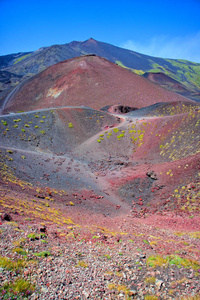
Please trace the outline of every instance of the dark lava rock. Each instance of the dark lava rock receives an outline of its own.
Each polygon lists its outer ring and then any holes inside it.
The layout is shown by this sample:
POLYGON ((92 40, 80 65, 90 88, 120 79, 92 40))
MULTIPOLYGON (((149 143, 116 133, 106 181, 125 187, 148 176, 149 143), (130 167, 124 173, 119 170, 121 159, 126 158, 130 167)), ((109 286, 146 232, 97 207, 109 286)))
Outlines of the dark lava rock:
POLYGON ((42 225, 39 229, 39 231, 43 233, 47 232, 47 230, 45 224, 43 227, 42 225))
POLYGON ((155 180, 157 180, 157 176, 154 171, 149 171, 151 172, 147 172, 146 175, 152 179, 155 180))
POLYGON ((134 107, 127 106, 125 105, 118 104, 116 105, 110 105, 109 107, 109 105, 102 108, 101 109, 101 110, 111 112, 109 113, 124 114, 129 113, 131 111, 138 110, 138 108, 134 107))
POLYGON ((4 221, 12 221, 12 216, 11 218, 10 214, 6 213, 4 213, 1 215, 1 219, 4 221))

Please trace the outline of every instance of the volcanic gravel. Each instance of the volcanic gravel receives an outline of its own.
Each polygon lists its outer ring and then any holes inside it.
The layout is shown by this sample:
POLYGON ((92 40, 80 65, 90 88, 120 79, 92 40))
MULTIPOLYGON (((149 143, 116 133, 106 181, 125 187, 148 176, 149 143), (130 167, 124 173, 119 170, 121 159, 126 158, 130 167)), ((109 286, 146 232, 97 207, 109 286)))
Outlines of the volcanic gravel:
MULTIPOLYGON (((147 266, 147 259, 152 250, 147 244, 146 251, 138 248, 142 242, 136 237, 137 244, 131 240, 118 236, 108 239, 104 236, 98 235, 92 238, 73 239, 65 240, 57 232, 57 228, 53 227, 47 228, 48 231, 46 239, 48 243, 43 243, 41 239, 34 240, 27 237, 30 233, 38 232, 38 225, 24 226, 26 225, 13 226, 13 223, 2 221, 0 228, 1 230, 0 255, 9 257, 14 259, 23 257, 12 251, 14 241, 25 238, 24 248, 27 252, 27 260, 34 258, 33 252, 50 251, 51 255, 37 258, 38 263, 35 265, 30 265, 21 271, 21 276, 36 285, 36 291, 25 299, 117 299, 146 299, 148 294, 156 297, 151 299, 182 299, 183 296, 191 295, 196 295, 200 293, 200 270, 196 271, 191 268, 178 267, 174 265, 170 265, 170 267, 159 267, 153 268, 147 266)), ((13 280, 20 275, 16 272, 0 268, 0 284, 2 285, 8 280, 13 280)))

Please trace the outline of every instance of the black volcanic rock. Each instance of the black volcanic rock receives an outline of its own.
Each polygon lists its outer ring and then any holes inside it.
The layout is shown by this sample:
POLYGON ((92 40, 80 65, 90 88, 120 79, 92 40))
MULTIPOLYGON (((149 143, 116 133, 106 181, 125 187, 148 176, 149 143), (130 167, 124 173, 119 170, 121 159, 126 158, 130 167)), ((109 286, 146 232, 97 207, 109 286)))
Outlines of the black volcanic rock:
POLYGON ((100 109, 103 111, 106 111, 113 114, 113 113, 120 114, 124 114, 128 113, 132 111, 138 110, 138 108, 134 107, 127 106, 125 105, 118 104, 116 105, 109 105, 100 109))
POLYGON ((10 214, 8 213, 3 213, 1 216, 2 221, 12 221, 12 218, 10 214))

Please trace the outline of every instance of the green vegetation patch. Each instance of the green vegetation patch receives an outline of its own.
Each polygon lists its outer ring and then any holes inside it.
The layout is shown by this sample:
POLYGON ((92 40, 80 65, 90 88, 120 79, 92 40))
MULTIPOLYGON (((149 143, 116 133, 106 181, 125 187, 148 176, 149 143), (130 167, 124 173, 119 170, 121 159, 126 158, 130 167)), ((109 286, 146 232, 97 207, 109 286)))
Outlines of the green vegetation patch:
POLYGON ((29 297, 35 290, 35 286, 27 280, 26 280, 22 278, 17 278, 14 282, 10 282, 6 281, 2 287, 0 289, 0 296, 3 296, 2 300, 5 299, 29 299, 26 297, 29 297))
POLYGON ((191 62, 189 61, 177 59, 168 59, 164 60, 162 64, 155 63, 153 60, 149 59, 150 65, 151 65, 151 69, 145 70, 149 72, 156 73, 161 72, 180 82, 184 85, 190 89, 195 90, 199 90, 200 88, 200 64, 191 62))
POLYGON ((73 128, 74 127, 72 123, 70 122, 68 125, 69 128, 73 128))
POLYGON ((16 64, 21 61, 31 56, 31 54, 27 54, 27 55, 22 56, 15 61, 14 64, 16 64))
POLYGON ((141 75, 143 75, 145 72, 142 70, 133 69, 125 66, 121 61, 115 61, 115 63, 121 67, 125 68, 126 69, 130 70, 136 74, 141 75))
POLYGON ((1 120, 3 121, 1 121, 3 125, 7 126, 7 121, 1 120))
POLYGON ((179 268, 183 267, 186 268, 191 268, 195 270, 199 269, 200 268, 200 264, 197 262, 196 261, 180 257, 181 256, 176 255, 172 255, 164 257, 158 255, 156 256, 150 256, 147 260, 147 266, 149 266, 155 268, 159 266, 162 267, 166 267, 170 265, 174 265, 178 267, 179 268))
POLYGON ((20 247, 15 247, 17 248, 12 249, 12 252, 15 252, 20 255, 27 255, 27 253, 24 249, 20 247))
POLYGON ((115 63, 120 66, 124 68, 131 69, 127 67, 120 61, 116 61, 115 63))
POLYGON ((33 253, 35 256, 40 257, 46 257, 51 255, 52 254, 48 251, 42 251, 44 252, 34 253, 33 253))
POLYGON ((10 260, 12 259, 6 257, 0 256, 0 267, 8 270, 18 271, 22 269, 27 266, 30 262, 31 261, 27 261, 23 259, 14 260, 10 260))

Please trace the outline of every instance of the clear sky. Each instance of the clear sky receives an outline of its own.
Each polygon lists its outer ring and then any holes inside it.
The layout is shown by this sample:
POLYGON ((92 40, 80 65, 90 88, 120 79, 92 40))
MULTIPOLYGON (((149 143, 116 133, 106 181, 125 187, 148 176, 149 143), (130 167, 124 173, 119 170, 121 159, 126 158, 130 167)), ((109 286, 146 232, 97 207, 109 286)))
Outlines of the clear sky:
POLYGON ((4 55, 12 53, 34 51, 43 46, 49 46, 53 44, 62 44, 70 42, 74 40, 79 41, 84 41, 91 37, 99 41, 105 42, 149 55, 167 58, 182 58, 200 63, 200 0, 164 0, 137 0, 127 1, 109 0, 105 1, 91 0, 88 1, 72 0, 0 0, 0 55, 4 55))

